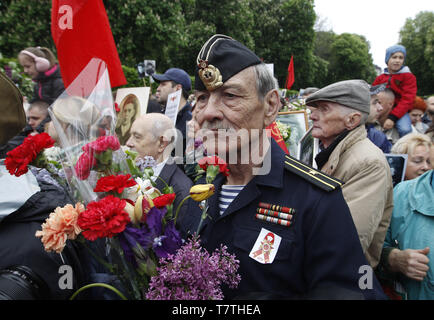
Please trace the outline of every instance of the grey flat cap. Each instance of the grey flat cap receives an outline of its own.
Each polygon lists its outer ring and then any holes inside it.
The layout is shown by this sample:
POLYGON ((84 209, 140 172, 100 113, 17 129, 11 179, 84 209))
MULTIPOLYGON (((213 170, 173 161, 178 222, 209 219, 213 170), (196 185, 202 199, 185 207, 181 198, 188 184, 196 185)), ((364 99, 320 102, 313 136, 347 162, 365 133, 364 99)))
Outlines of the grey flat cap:
POLYGON ((364 113, 369 114, 370 110, 370 87, 368 83, 363 80, 346 80, 344 81, 336 82, 321 89, 310 95, 306 99, 306 105, 313 107, 316 107, 316 102, 321 101, 327 101, 334 102, 359 111, 364 113))

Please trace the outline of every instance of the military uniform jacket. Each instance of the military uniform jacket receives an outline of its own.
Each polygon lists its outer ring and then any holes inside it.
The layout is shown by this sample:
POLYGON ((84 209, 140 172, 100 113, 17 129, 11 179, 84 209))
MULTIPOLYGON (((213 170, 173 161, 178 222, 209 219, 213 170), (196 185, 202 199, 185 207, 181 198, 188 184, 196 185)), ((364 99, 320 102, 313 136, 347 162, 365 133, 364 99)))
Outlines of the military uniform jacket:
MULTIPOLYGON (((359 281, 364 274, 359 272, 360 267, 369 265, 364 256, 349 209, 338 186, 339 182, 334 183, 325 177, 321 178, 321 172, 301 169, 306 167, 286 156, 276 143, 272 141, 271 171, 266 175, 256 176, 246 185, 220 217, 218 199, 222 184, 226 181, 221 174, 213 181, 217 191, 209 200, 209 217, 202 224, 200 235, 201 244, 211 253, 222 244, 228 246, 228 252, 235 254, 240 263, 241 282, 236 290, 224 289, 225 299, 240 298, 263 298, 308 299, 312 298, 329 299, 381 299, 385 297, 374 275, 372 275, 372 289, 360 290, 359 281), (282 238, 272 263, 262 264, 249 256, 262 229, 263 228, 282 238), (260 201, 295 209, 289 227, 255 218, 260 201)), ((195 201, 190 201, 188 213, 178 218, 182 232, 193 234, 199 225, 201 211, 195 201)))

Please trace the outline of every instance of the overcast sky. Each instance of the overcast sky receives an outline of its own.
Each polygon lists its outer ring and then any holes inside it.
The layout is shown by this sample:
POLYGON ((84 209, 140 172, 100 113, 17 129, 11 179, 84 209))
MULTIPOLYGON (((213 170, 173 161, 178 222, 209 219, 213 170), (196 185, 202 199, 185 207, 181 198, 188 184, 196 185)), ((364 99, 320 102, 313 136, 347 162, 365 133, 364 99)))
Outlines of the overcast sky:
POLYGON ((382 68, 386 67, 385 62, 385 50, 390 46, 399 42, 399 31, 404 25, 407 18, 414 18, 421 11, 434 11, 434 0, 315 0, 315 12, 325 23, 326 29, 332 29, 336 34, 347 33, 352 33, 364 35, 369 42, 371 47, 370 52, 373 58, 374 63, 382 68))

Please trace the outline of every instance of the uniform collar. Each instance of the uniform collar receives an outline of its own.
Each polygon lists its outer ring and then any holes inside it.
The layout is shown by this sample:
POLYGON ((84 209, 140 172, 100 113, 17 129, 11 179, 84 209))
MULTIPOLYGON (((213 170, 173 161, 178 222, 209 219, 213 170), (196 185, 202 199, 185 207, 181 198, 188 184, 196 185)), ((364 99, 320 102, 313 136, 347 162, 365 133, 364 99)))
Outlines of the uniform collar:
POLYGON ((274 139, 270 139, 271 144, 271 148, 267 151, 270 153, 271 167, 270 172, 266 175, 258 175, 253 178, 253 182, 259 185, 268 186, 276 188, 281 188, 283 185, 284 167, 285 157, 285 153, 275 141, 274 139))

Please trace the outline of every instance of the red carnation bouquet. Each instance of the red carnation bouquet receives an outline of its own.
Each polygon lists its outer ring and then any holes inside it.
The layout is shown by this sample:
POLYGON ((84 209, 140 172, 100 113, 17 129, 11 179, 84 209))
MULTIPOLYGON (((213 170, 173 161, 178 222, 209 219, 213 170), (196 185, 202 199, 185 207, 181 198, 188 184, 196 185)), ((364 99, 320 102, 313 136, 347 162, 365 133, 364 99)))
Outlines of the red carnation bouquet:
POLYGON ((5 161, 6 168, 7 168, 11 175, 20 176, 24 174, 28 171, 28 165, 34 162, 38 162, 37 166, 40 166, 44 160, 42 158, 43 156, 41 152, 46 148, 49 148, 53 146, 55 142, 46 132, 34 135, 30 135, 24 139, 23 143, 14 149, 8 152, 5 161))

